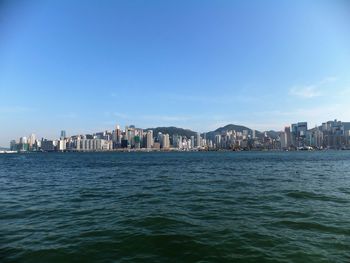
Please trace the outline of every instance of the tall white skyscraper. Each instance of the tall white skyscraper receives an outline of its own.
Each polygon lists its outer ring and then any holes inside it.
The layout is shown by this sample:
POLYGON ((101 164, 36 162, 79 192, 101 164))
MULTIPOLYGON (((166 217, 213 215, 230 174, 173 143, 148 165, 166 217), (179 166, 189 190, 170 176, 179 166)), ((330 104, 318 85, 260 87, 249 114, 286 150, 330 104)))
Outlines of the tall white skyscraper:
POLYGON ((170 147, 170 139, 169 134, 164 134, 162 135, 161 144, 163 149, 169 149, 170 147))
POLYGON ((252 139, 255 139, 256 137, 256 130, 253 129, 252 132, 252 139))
POLYGON ((28 139, 28 143, 31 148, 35 143, 36 139, 36 135, 35 134, 31 134, 28 139))
POLYGON ((150 130, 148 132, 147 130, 146 141, 146 148, 148 149, 152 148, 153 144, 153 132, 154 131, 150 130))
POLYGON ((190 148, 194 148, 195 147, 195 143, 194 136, 191 136, 190 141, 191 139, 190 148))

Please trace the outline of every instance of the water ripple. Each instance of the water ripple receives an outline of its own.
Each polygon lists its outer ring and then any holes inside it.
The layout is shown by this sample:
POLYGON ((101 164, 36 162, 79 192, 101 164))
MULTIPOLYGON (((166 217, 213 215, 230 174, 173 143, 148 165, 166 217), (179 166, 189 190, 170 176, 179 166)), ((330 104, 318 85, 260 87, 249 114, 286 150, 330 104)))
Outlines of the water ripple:
POLYGON ((350 262, 350 152, 329 152, 295 152, 283 153, 261 152, 221 153, 84 153, 9 155, 0 155, 0 262, 350 262))

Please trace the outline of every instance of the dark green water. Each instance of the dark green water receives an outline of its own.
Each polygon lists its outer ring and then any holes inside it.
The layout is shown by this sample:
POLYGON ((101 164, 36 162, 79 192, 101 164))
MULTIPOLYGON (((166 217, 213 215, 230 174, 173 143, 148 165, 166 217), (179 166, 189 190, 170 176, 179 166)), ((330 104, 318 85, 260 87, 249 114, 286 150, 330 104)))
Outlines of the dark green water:
POLYGON ((274 153, 270 152, 216 153, 88 153, 0 155, 0 262, 350 262, 350 151, 333 152, 298 152, 274 153))

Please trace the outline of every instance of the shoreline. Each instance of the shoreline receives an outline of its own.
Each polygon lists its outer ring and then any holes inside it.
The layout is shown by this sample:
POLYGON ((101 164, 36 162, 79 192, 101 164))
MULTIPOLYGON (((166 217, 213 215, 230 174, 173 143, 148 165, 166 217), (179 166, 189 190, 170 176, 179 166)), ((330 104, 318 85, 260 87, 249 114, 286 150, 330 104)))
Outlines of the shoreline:
POLYGON ((249 150, 231 150, 227 149, 209 150, 179 150, 175 149, 163 150, 158 150, 134 149, 120 150, 98 151, 0 151, 0 154, 28 154, 51 153, 157 153, 172 153, 179 152, 183 153, 204 152, 224 152, 222 153, 231 152, 316 152, 339 151, 350 151, 349 147, 342 149, 323 149, 301 150, 278 150, 274 149, 274 150, 261 149, 249 150))

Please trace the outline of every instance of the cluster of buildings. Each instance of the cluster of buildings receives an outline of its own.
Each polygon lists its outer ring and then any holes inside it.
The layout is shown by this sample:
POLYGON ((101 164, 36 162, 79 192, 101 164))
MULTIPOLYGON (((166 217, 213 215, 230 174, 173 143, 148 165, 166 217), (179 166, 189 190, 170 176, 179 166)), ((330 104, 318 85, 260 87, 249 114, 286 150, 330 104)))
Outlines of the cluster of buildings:
MULTIPOLYGON (((321 126, 316 126, 309 130, 307 122, 299 122, 286 127, 283 132, 273 132, 273 131, 261 133, 254 130, 247 129, 240 132, 233 130, 226 130, 221 133, 215 135, 213 143, 213 149, 220 149, 245 150, 311 150, 334 149, 350 149, 350 123, 345 123, 336 120, 323 123, 321 126)), ((209 142, 209 149, 211 146, 211 142, 209 142)))
POLYGON ((170 138, 169 134, 158 133, 153 135, 153 130, 146 130, 138 128, 132 125, 127 127, 123 130, 117 125, 115 129, 116 130, 100 132, 92 134, 67 136, 65 131, 61 131, 61 135, 59 139, 53 140, 42 139, 38 140, 34 134, 33 134, 28 137, 21 137, 19 141, 11 140, 10 145, 11 151, 17 151, 21 152, 32 151, 42 151, 47 152, 58 151, 62 152, 67 151, 102 151, 125 150, 171 150, 175 149, 182 150, 192 150, 199 149, 203 146, 203 142, 199 133, 195 136, 188 138, 182 136, 174 135, 170 138))
POLYGON ((285 127, 285 131, 280 133, 280 141, 282 149, 350 149, 350 127, 344 123, 340 121, 334 120, 334 121, 323 122, 321 126, 317 126, 312 129, 308 130, 307 123, 305 122, 301 122, 291 125, 291 127, 285 127))
POLYGON ((30 151, 39 151, 50 152, 57 151, 61 152, 70 151, 86 152, 95 151, 122 151, 129 150, 152 151, 157 151, 161 150, 166 151, 172 150, 185 151, 208 150, 297 150, 324 149, 350 149, 350 130, 341 121, 333 120, 309 130, 306 122, 300 122, 287 127, 281 132, 268 132, 262 133, 248 128, 240 131, 232 130, 226 130, 212 134, 207 139, 207 134, 193 133, 195 135, 188 137, 176 134, 169 135, 159 132, 155 135, 152 130, 146 130, 132 126, 126 126, 123 131, 118 125, 113 131, 107 131, 91 134, 68 136, 65 131, 61 131, 60 138, 55 140, 39 139, 33 134, 28 137, 21 137, 18 141, 12 140, 10 144, 11 151, 25 152, 30 151))

